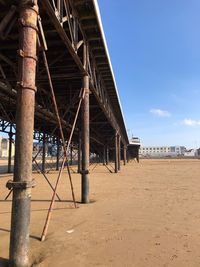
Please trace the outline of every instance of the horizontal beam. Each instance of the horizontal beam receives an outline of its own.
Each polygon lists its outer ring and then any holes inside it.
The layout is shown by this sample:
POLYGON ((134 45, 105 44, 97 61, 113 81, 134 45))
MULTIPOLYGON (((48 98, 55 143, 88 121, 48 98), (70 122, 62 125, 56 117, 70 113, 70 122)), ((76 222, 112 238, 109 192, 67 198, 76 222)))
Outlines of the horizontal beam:
POLYGON ((45 11, 48 13, 49 17, 56 29, 60 37, 63 41, 72 57, 79 68, 81 72, 81 73, 86 75, 87 73, 84 68, 82 63, 80 59, 76 53, 65 31, 58 20, 52 7, 49 1, 50 0, 43 0, 42 3, 43 6, 45 11))

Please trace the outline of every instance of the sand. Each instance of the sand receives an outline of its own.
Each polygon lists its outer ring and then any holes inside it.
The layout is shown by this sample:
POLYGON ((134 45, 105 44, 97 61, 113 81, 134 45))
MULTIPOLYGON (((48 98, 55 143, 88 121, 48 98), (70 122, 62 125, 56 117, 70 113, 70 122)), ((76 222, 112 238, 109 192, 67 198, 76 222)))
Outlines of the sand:
MULTIPOLYGON (((51 191, 45 180, 38 174, 33 175, 37 182, 37 187, 32 190, 32 200, 30 258, 33 266, 51 267, 92 267, 96 266, 109 267, 200 267, 200 160, 169 160, 142 160, 140 164, 133 162, 122 168, 120 174, 111 174, 102 166, 97 167, 90 175, 90 194, 92 202, 87 205, 79 204, 79 208, 74 209, 69 188, 66 172, 62 178, 58 192, 62 200, 69 200, 61 202, 56 201, 47 236, 44 242, 39 241, 50 202, 51 196, 51 191)), ((0 175, 0 266, 5 266, 4 262, 8 259, 11 203, 10 199, 6 202, 2 200, 7 193, 7 189, 4 186, 9 177, 8 175, 0 175)), ((73 173, 73 179, 77 201, 80 201, 80 175, 73 173)), ((51 182, 55 183, 56 171, 49 175, 51 182)))

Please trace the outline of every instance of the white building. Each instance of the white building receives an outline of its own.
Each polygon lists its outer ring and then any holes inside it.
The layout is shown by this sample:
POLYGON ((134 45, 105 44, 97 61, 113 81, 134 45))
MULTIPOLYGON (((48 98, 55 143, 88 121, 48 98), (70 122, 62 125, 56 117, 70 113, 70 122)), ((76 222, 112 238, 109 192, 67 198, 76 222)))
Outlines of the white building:
POLYGON ((140 156, 149 157, 165 157, 169 156, 174 157, 183 155, 181 156, 183 156, 186 149, 184 146, 150 146, 144 147, 146 146, 141 146, 139 152, 140 156))
MULTIPOLYGON (((9 154, 9 139, 1 137, 0 138, 0 157, 5 157, 7 158, 9 154)), ((12 143, 12 157, 14 156, 15 152, 15 146, 13 141, 12 143)))
POLYGON ((184 154, 185 157, 194 157, 198 156, 198 151, 195 149, 188 149, 190 150, 186 150, 184 154))
POLYGON ((140 146, 141 144, 140 143, 140 139, 137 137, 132 137, 129 141, 130 144, 132 145, 136 145, 140 146))

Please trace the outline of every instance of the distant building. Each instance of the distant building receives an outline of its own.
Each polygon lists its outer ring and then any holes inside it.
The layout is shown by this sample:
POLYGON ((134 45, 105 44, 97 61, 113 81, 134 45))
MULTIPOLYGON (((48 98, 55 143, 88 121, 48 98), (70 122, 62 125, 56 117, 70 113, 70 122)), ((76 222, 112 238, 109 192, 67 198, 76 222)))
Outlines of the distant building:
POLYGON ((194 157, 198 156, 198 150, 192 149, 188 149, 190 150, 186 150, 184 154, 185 157, 194 157))
POLYGON ((129 141, 128 150, 128 159, 132 159, 136 158, 139 163, 139 153, 140 143, 140 139, 137 137, 131 137, 133 138, 129 141))
MULTIPOLYGON (((0 138, 0 156, 1 158, 5 157, 7 158, 9 154, 9 139, 1 137, 0 138)), ((12 146, 12 155, 11 153, 12 157, 13 157, 15 153, 15 146, 14 141, 13 139, 12 146)))
POLYGON ((137 145, 140 146, 141 144, 140 143, 140 139, 137 137, 132 137, 129 142, 129 144, 133 145, 137 145))
POLYGON ((144 147, 146 146, 141 146, 139 152, 140 155, 146 157, 169 157, 184 156, 186 149, 184 146, 150 146, 144 147))
POLYGON ((198 157, 200 157, 200 149, 199 147, 196 151, 198 157))

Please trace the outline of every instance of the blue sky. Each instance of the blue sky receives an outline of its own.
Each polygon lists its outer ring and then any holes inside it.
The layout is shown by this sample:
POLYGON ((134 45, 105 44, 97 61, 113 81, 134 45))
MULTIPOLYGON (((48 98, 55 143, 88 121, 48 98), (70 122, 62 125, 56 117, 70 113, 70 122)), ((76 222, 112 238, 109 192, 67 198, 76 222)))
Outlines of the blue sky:
POLYGON ((98 0, 99 4, 105 33, 122 105, 129 135, 140 136, 143 145, 184 145, 188 147, 193 147, 200 146, 200 112, 199 112, 200 100, 200 0, 128 0, 124 1, 120 0, 98 0))

